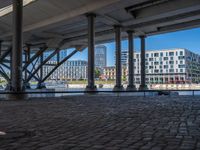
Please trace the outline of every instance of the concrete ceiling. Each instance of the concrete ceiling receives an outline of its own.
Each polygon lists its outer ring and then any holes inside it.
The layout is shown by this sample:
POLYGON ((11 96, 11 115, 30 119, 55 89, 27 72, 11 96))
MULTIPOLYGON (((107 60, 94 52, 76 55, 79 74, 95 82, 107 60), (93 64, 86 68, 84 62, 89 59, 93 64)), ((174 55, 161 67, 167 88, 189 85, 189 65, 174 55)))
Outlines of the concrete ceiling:
MULTIPOLYGON (((114 40, 113 27, 115 25, 122 25, 122 39, 127 37, 126 31, 131 30, 135 31, 135 36, 146 35, 148 36, 158 34, 191 28, 200 27, 200 0, 100 0, 36 0, 36 1, 24 7, 24 43, 32 44, 41 43, 45 43, 50 49, 57 47, 60 42, 64 40, 65 43, 62 48, 73 47, 77 45, 87 45, 87 19, 85 14, 91 12, 97 14, 96 21, 96 43, 108 42, 114 40)), ((7 14, 7 15, 0 17, 0 38, 3 42, 3 47, 7 47, 11 44, 12 34, 12 14, 7 14)), ((5 2, 5 0, 0 0, 0 8, 10 4, 10 1, 5 2)))
POLYGON ((0 9, 12 4, 12 0, 0 0, 0 9))

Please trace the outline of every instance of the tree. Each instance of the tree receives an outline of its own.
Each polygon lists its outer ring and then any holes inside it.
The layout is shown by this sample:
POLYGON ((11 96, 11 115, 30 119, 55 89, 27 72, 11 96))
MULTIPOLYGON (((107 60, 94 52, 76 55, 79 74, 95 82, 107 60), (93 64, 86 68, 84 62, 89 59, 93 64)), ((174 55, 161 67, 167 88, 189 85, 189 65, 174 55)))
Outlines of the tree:
POLYGON ((123 81, 127 81, 127 76, 125 75, 123 75, 122 78, 123 81))
POLYGON ((101 74, 100 70, 97 68, 95 68, 95 78, 99 78, 101 74))

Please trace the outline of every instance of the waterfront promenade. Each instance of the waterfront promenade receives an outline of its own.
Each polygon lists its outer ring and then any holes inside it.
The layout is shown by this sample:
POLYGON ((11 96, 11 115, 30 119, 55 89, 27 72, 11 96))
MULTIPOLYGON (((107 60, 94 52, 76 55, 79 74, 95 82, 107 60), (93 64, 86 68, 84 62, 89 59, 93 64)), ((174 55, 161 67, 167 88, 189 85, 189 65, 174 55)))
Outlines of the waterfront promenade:
POLYGON ((200 97, 184 96, 179 96, 133 97, 102 96, 95 96, 86 96, 71 96, 60 98, 49 98, 35 99, 23 101, 0 101, 0 133, 5 131, 6 135, 0 135, 0 150, 101 150, 138 150, 178 150, 180 149, 185 150, 200 149, 200 97))

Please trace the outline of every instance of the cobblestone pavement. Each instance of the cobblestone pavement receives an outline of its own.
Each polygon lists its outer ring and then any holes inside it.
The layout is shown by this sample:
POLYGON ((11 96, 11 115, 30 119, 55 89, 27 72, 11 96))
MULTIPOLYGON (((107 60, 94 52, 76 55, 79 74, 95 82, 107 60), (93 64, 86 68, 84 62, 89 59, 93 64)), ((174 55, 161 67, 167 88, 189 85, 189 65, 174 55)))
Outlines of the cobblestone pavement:
POLYGON ((180 150, 178 149, 185 150, 200 149, 200 97, 170 97, 166 96, 148 97, 123 97, 101 96, 73 96, 65 98, 52 98, 52 100, 41 100, 15 101, 0 101, 0 133, 6 132, 6 135, 0 135, 0 150, 74 150, 132 150, 136 149, 141 150, 180 150))

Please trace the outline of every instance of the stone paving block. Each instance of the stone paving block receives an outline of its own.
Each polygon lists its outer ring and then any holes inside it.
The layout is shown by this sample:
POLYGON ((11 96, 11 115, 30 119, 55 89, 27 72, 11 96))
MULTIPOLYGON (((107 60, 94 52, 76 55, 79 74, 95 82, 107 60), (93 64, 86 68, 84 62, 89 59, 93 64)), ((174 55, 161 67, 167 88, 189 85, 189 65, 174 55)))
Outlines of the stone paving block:
POLYGON ((53 149, 60 150, 96 150, 100 149, 107 150, 160 150, 181 150, 200 149, 200 97, 186 97, 182 96, 172 97, 159 96, 155 97, 137 97, 91 96, 82 96, 81 98, 77 96, 73 96, 65 98, 53 98, 46 100, 39 99, 26 101, 0 101, 0 132, 27 131, 31 131, 35 134, 26 134, 23 136, 16 137, 9 135, 7 138, 0 135, 0 150, 33 150, 41 150, 45 149, 49 150, 53 149))

